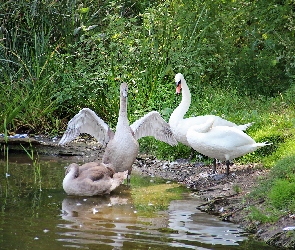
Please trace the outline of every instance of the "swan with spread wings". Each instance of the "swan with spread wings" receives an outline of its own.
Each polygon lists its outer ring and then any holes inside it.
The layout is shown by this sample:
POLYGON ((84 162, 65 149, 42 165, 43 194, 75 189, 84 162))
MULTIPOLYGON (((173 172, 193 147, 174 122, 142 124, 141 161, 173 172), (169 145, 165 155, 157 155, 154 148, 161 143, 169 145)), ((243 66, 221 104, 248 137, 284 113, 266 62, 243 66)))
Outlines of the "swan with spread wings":
POLYGON ((89 134, 95 138, 104 146, 106 146, 102 161, 105 164, 111 164, 115 171, 116 172, 122 172, 128 170, 128 184, 129 182, 133 164, 139 151, 139 145, 137 140, 146 136, 152 136, 156 139, 167 143, 172 146, 177 145, 177 141, 174 137, 169 125, 161 116, 158 112, 152 111, 136 121, 129 126, 129 123, 127 115, 127 100, 128 86, 126 83, 122 83, 120 87, 120 107, 118 120, 116 128, 116 132, 113 132, 110 127, 89 108, 84 108, 69 121, 67 129, 59 143, 59 145, 63 145, 71 141, 83 132, 89 134))

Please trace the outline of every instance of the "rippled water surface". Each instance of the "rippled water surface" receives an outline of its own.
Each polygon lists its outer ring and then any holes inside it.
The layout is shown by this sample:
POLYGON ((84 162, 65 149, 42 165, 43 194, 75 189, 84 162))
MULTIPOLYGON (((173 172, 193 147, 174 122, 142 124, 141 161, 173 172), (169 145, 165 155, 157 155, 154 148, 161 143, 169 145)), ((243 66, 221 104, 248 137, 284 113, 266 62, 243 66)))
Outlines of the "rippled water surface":
POLYGON ((123 185, 109 196, 99 197, 71 197, 66 195, 62 188, 62 182, 64 175, 64 167, 73 160, 54 157, 42 157, 34 164, 26 155, 10 156, 10 162, 0 161, 0 249, 255 249, 271 249, 271 248, 253 240, 237 225, 220 221, 215 217, 199 211, 195 208, 201 204, 200 200, 188 193, 184 194, 181 200, 175 200, 171 201, 167 210, 161 211, 149 216, 139 213, 131 194, 132 188, 132 177, 130 187, 123 185), (42 171, 38 175, 38 168, 42 171))

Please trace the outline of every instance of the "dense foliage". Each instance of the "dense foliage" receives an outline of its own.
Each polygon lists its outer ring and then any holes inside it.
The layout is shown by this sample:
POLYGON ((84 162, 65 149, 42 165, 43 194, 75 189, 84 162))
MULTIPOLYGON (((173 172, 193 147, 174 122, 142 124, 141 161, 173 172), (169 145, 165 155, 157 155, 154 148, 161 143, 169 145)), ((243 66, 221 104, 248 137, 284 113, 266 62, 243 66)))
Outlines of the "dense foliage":
POLYGON ((0 117, 3 122, 5 118, 11 131, 23 130, 54 133, 64 128, 65 122, 81 108, 86 106, 95 110, 100 116, 111 124, 115 124, 118 107, 118 85, 124 80, 130 84, 131 95, 129 108, 131 121, 151 110, 169 110, 174 108, 176 104, 172 82, 175 73, 180 71, 186 76, 194 96, 198 96, 202 110, 197 112, 212 113, 216 108, 214 103, 208 107, 210 100, 203 102, 208 96, 208 91, 219 89, 224 92, 229 92, 239 98, 245 95, 255 98, 262 95, 268 97, 276 96, 292 86, 295 74, 294 43, 295 34, 294 13, 295 6, 293 1, 183 1, 179 0, 163 1, 74 1, 31 1, 23 0, 2 2, 1 7, 0 59, 1 71, 0 79, 2 106, 0 117))

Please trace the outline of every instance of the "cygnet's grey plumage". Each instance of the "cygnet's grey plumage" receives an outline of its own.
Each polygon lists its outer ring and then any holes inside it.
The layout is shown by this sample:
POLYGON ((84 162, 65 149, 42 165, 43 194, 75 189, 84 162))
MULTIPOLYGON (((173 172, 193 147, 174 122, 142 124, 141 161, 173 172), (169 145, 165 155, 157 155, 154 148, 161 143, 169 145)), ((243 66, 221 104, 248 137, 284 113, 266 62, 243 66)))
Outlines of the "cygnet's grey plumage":
POLYGON ((136 121, 129 127, 129 123, 127 113, 127 99, 128 87, 126 83, 122 83, 120 87, 120 107, 118 120, 115 134, 108 125, 91 110, 87 108, 83 109, 70 120, 67 129, 59 143, 59 145, 63 145, 73 140, 81 133, 88 133, 97 139, 102 145, 106 147, 102 160, 103 164, 111 164, 117 173, 127 170, 129 175, 131 174, 132 166, 139 151, 138 139, 145 136, 152 136, 173 146, 177 144, 169 125, 161 116, 158 112, 154 111, 150 112, 136 121))
POLYGON ((88 196, 101 195, 108 194, 120 185, 127 177, 127 171, 123 172, 115 173, 114 169, 111 167, 101 163, 90 162, 85 164, 81 166, 75 163, 70 164, 67 168, 65 176, 63 182, 63 188, 65 192, 69 195, 84 196, 88 196))

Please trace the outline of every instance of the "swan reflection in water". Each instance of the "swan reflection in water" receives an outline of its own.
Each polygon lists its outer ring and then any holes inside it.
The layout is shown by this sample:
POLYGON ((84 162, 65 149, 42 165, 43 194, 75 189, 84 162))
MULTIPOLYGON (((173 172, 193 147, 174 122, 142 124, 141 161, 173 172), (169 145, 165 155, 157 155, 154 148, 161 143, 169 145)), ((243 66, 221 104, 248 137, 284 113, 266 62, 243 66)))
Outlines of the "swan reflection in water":
POLYGON ((89 245, 110 246, 117 248, 127 244, 136 248, 140 244, 145 244, 148 246, 163 244, 168 247, 188 247, 197 246, 201 243, 211 245, 238 245, 238 242, 246 239, 242 230, 235 224, 223 222, 213 216, 202 212, 196 209, 201 203, 201 200, 188 197, 180 201, 172 201, 167 211, 160 212, 152 218, 141 216, 134 206, 133 200, 129 191, 126 186, 122 185, 113 194, 101 197, 73 197, 69 196, 64 199, 62 203, 62 222, 57 226, 61 229, 59 241, 64 242, 64 246, 71 247, 86 247, 89 245))
POLYGON ((115 247, 121 247, 125 241, 131 241, 130 237, 136 236, 149 230, 155 228, 163 227, 164 222, 166 227, 168 222, 168 218, 159 218, 153 223, 154 218, 143 218, 138 216, 136 208, 134 206, 130 192, 125 185, 121 185, 115 192, 108 196, 86 197, 79 197, 69 196, 64 199, 62 203, 62 214, 61 216, 64 221, 58 226, 64 230, 60 234, 61 238, 58 241, 64 241, 66 246, 77 247, 77 243, 79 245, 84 244, 107 245, 115 247), (151 224, 154 226, 149 226, 151 224))

